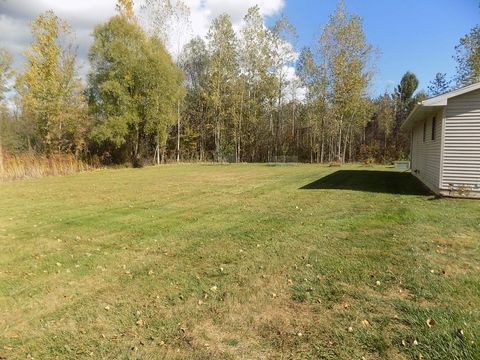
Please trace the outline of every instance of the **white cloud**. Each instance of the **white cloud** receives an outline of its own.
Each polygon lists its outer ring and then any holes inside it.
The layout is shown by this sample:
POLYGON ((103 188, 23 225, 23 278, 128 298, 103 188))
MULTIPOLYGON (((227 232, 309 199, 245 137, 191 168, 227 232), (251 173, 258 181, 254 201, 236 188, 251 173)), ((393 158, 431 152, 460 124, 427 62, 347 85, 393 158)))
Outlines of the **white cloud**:
POLYGON ((204 7, 210 11, 210 17, 213 18, 223 13, 226 13, 230 15, 234 24, 239 23, 243 18, 249 8, 257 4, 260 8, 260 11, 263 16, 270 16, 275 14, 284 7, 284 0, 232 0, 228 1, 224 0, 205 0, 204 7))
POLYGON ((286 100, 292 100, 303 101, 306 96, 306 89, 301 86, 300 79, 296 73, 296 69, 292 66, 283 66, 282 71, 283 77, 288 84, 286 96, 286 100))
MULTIPOLYGON (((89 66, 87 57, 89 48, 92 42, 92 34, 95 26, 102 23, 115 14, 116 0, 86 0, 78 1, 62 0, 0 0, 0 46, 5 47, 11 51, 14 57, 14 68, 21 72, 23 67, 25 50, 31 42, 30 23, 35 17, 44 12, 51 9, 61 18, 65 20, 71 25, 75 35, 75 43, 78 47, 78 62, 80 74, 84 79, 88 72, 89 66)), ((181 35, 179 41, 180 47, 194 36, 206 37, 211 20, 225 12, 231 17, 234 29, 238 30, 241 26, 245 15, 250 7, 258 5, 262 16, 266 17, 278 14, 285 5, 285 0, 182 0, 190 9, 190 30, 181 35)), ((288 90, 287 98, 295 97, 301 101, 305 96, 305 90, 295 85, 297 78, 294 67, 285 65, 282 70, 286 79, 292 85, 288 90)), ((179 45, 174 43, 169 47, 172 53, 178 52, 179 45)), ((136 5, 137 14, 141 15, 140 7, 141 1, 137 0, 136 5)), ((289 44, 284 44, 287 50, 292 50, 289 44)), ((299 55, 294 52, 294 60, 299 55)))
POLYGON ((92 40, 91 34, 95 25, 104 21, 114 14, 115 10, 115 1, 103 1, 93 0, 71 1, 39 0, 5 0, 1 2, 0 29, 0 45, 10 50, 14 57, 14 68, 21 70, 24 60, 24 54, 25 50, 32 41, 30 30, 30 24, 36 16, 46 11, 51 9, 61 18, 67 21, 71 26, 75 34, 75 43, 78 47, 79 64, 83 68, 82 73, 86 73, 86 64, 88 49, 92 40))
MULTIPOLYGON (((115 14, 115 8, 116 0, 84 0, 80 1, 62 0, 0 0, 0 46, 6 47, 13 53, 15 60, 14 67, 19 69, 24 60, 24 51, 31 41, 29 24, 36 16, 50 9, 71 25, 76 35, 76 41, 79 53, 79 62, 83 69, 82 74, 86 73, 88 69, 87 55, 89 47, 92 41, 92 33, 95 25, 105 22, 108 18, 115 14)), ((249 7, 258 4, 262 15, 266 17, 278 13, 284 6, 284 0, 183 0, 191 9, 191 31, 184 35, 181 43, 196 35, 205 36, 211 20, 222 13, 226 13, 231 16, 233 24, 237 29, 249 7)), ((137 11, 142 1, 138 0, 136 5, 137 11)))
MULTIPOLYGON (((285 5, 284 0, 182 0, 183 3, 189 7, 191 12, 190 17, 190 29, 187 31, 183 30, 179 40, 170 44, 170 49, 173 54, 178 53, 178 48, 182 48, 182 46, 195 36, 206 37, 211 21, 222 14, 229 14, 233 27, 237 32, 243 23, 243 19, 250 7, 258 5, 260 9, 260 14, 264 17, 272 16, 280 12, 285 5)), ((176 30, 172 29, 173 33, 176 30)))

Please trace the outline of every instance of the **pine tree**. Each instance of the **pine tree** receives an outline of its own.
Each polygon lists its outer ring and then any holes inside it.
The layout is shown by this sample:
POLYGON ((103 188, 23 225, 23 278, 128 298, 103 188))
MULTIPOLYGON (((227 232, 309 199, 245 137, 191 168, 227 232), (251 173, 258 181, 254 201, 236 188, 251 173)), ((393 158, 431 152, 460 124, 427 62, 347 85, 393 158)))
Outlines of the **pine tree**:
POLYGON ((440 95, 445 93, 449 91, 451 82, 450 80, 447 80, 446 75, 445 73, 437 73, 434 79, 429 84, 428 89, 428 93, 431 97, 440 95))

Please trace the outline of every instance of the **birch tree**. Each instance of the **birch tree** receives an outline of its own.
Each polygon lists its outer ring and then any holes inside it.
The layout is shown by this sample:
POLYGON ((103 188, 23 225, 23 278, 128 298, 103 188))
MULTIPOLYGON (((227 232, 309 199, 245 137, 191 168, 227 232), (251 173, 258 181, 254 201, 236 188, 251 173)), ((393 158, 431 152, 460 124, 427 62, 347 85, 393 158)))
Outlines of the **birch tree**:
POLYGON ((301 51, 297 67, 297 73, 300 78, 301 83, 305 91, 304 108, 304 115, 306 119, 309 136, 309 140, 308 144, 310 157, 310 162, 323 162, 325 155, 325 140, 329 135, 329 130, 327 122, 328 111, 327 94, 327 80, 325 70, 317 62, 311 49, 307 47, 301 51))
POLYGON ((184 72, 185 78, 186 92, 184 118, 184 131, 188 131, 191 138, 189 142, 197 141, 197 145, 190 145, 190 152, 194 146, 198 150, 198 160, 205 161, 207 154, 207 149, 209 142, 209 129, 211 129, 211 125, 207 100, 208 84, 208 78, 210 70, 210 60, 205 41, 201 37, 196 37, 186 44, 179 58, 179 63, 184 72))
POLYGON ((272 152, 274 157, 278 157, 278 152, 281 145, 280 135, 284 129, 284 123, 283 110, 286 93, 289 84, 288 71, 293 66, 296 59, 296 54, 294 50, 293 45, 296 39, 297 35, 295 28, 289 21, 287 17, 283 16, 277 20, 270 30, 270 43, 272 62, 272 70, 275 77, 274 104, 272 108, 273 112, 271 119, 270 128, 273 140, 273 147, 272 152))
POLYGON ((4 48, 0 48, 0 106, 4 106, 3 102, 5 101, 6 95, 7 90, 9 90, 9 82, 12 77, 14 73, 11 67, 13 59, 12 55, 8 50, 4 48))
POLYGON ((176 117, 176 104, 182 93, 182 77, 180 71, 174 63, 159 39, 155 37, 149 37, 133 18, 120 10, 120 15, 113 17, 106 23, 97 27, 94 32, 94 42, 89 53, 89 57, 92 69, 89 78, 89 97, 92 111, 96 114, 96 123, 91 136, 99 144, 111 145, 114 149, 126 147, 133 165, 140 166, 142 157, 148 150, 149 139, 153 138, 156 145, 155 154, 158 162, 160 148, 165 145, 168 127, 172 125, 176 117))
POLYGON ((5 48, 0 48, 0 118, 0 179, 2 178, 4 173, 3 158, 3 139, 4 131, 2 126, 3 124, 3 119, 6 112, 6 108, 5 101, 6 97, 5 93, 9 88, 9 83, 10 79, 13 75, 13 71, 11 68, 12 61, 13 59, 11 54, 5 48))
POLYGON ((470 32, 460 39, 459 43, 455 48, 455 54, 454 58, 457 63, 457 68, 456 83, 457 87, 461 87, 480 81, 480 26, 475 26, 470 32))
POLYGON ((330 147, 331 153, 340 161, 345 161, 347 149, 351 148, 354 138, 355 130, 365 124, 369 117, 368 108, 368 95, 367 91, 373 75, 372 63, 374 54, 374 49, 366 40, 362 25, 362 21, 360 17, 348 14, 342 1, 326 25, 319 40, 319 51, 321 58, 321 64, 325 69, 328 82, 328 94, 336 141, 331 142, 330 147))
POLYGON ((388 157, 388 140, 392 133, 394 116, 394 104, 390 95, 386 92, 381 96, 380 96, 376 103, 375 110, 375 114, 379 129, 379 130, 383 135, 383 156, 384 162, 388 157))
POLYGON ((262 123, 264 119, 268 119, 267 102, 273 92, 273 82, 274 78, 271 73, 271 67, 273 66, 269 31, 265 26, 258 5, 249 9, 244 19, 244 23, 240 31, 240 65, 243 76, 240 80, 244 82, 241 88, 241 107, 243 116, 240 120, 239 126, 241 130, 237 140, 237 150, 238 158, 241 159, 243 154, 248 150, 251 153, 249 157, 252 162, 257 155, 255 150, 268 135, 268 129, 262 123))
MULTIPOLYGON (((190 8, 181 0, 145 0, 141 8, 143 13, 147 31, 151 34, 157 37, 164 43, 166 47, 171 49, 174 59, 178 61, 182 49, 182 45, 189 36, 191 32, 190 13, 190 8)), ((181 108, 182 104, 178 100, 177 107, 177 124, 176 159, 178 163, 180 160, 181 127, 181 108)))
POLYGON ((239 75, 237 47, 237 39, 229 16, 224 14, 214 19, 211 26, 207 37, 210 56, 210 68, 208 92, 208 100, 213 111, 214 123, 214 131, 215 157, 216 161, 224 161, 226 156, 229 152, 229 143, 228 138, 232 123, 232 102, 235 100, 233 95, 236 88, 235 83, 239 75))
POLYGON ((76 73, 76 59, 75 48, 67 43, 71 30, 68 24, 55 15, 52 10, 38 16, 32 23, 32 33, 34 40, 26 52, 27 63, 25 72, 17 77, 16 89, 20 97, 22 116, 26 119, 35 123, 36 128, 39 138, 38 149, 43 150, 48 154, 55 152, 79 151, 83 143, 79 137, 85 133, 85 103, 82 94, 83 90, 79 79, 76 73))

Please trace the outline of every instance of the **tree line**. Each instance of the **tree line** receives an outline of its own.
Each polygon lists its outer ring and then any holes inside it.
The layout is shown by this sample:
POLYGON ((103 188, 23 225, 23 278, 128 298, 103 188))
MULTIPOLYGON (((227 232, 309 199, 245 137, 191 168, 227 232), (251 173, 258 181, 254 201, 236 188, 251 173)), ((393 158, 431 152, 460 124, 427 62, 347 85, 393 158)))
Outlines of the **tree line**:
POLYGON ((224 14, 214 19, 205 38, 196 37, 170 55, 166 46, 177 42, 189 26, 189 9, 181 2, 144 0, 140 16, 135 15, 132 0, 118 0, 116 16, 95 27, 89 55, 90 69, 85 85, 79 77, 73 33, 69 25, 51 11, 40 15, 31 23, 33 42, 26 51, 25 71, 17 74, 11 69, 12 57, 5 49, 0 49, 0 149, 11 153, 32 152, 43 154, 72 154, 81 159, 109 164, 131 162, 134 166, 169 161, 269 162, 287 158, 305 162, 386 162, 408 157, 408 140, 400 130, 400 126, 418 101, 480 80, 480 27, 461 38, 455 50, 457 73, 450 81, 441 72, 431 81, 427 92, 417 91, 419 83, 414 73, 406 72, 394 90, 372 99, 370 93, 378 51, 366 40, 361 17, 347 12, 342 0, 322 29, 313 46, 296 51, 296 29, 283 15, 270 28, 265 25, 258 5, 249 9, 240 28, 236 31, 229 16, 224 14), (8 100, 15 105, 7 108, 6 92, 13 82, 13 94, 8 100))

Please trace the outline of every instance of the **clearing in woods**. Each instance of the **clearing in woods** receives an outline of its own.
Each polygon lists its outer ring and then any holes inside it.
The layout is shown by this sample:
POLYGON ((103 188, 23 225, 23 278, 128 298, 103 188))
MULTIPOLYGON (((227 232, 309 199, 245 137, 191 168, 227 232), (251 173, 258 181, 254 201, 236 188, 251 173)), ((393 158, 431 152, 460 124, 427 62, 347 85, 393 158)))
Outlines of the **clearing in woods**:
POLYGON ((480 201, 433 198, 411 175, 384 168, 362 168, 358 166, 335 168, 313 165, 285 166, 247 165, 210 166, 206 165, 173 165, 140 169, 103 170, 67 176, 0 183, 0 358, 15 359, 35 358, 200 359, 480 359, 480 201))

